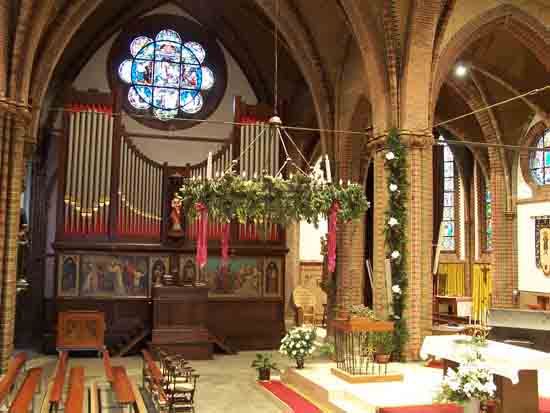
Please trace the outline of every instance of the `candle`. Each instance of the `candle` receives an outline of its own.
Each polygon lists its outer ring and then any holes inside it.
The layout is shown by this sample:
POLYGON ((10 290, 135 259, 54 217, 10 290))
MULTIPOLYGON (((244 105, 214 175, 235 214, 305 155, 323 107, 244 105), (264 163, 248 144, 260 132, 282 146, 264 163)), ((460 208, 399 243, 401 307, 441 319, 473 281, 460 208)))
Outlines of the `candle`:
POLYGON ((330 163, 328 156, 328 154, 326 154, 325 156, 325 160, 326 178, 327 182, 330 183, 332 182, 332 178, 331 174, 330 163))
POLYGON ((245 178, 246 178, 246 171, 243 171, 242 173, 242 177, 245 178))
POLYGON ((208 180, 212 179, 212 152, 209 152, 208 155, 207 164, 206 179, 208 180))

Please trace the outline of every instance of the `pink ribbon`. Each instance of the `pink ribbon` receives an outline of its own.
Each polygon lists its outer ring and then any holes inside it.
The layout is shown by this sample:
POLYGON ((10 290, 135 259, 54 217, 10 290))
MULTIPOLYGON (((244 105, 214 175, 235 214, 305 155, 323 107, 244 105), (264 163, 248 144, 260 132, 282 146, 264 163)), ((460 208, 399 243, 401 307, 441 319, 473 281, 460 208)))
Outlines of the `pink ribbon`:
POLYGON ((199 214, 198 230, 197 239, 197 248, 196 259, 198 264, 201 269, 206 265, 207 261, 207 247, 208 225, 208 210, 206 206, 202 203, 198 203, 194 206, 199 214))
POLYGON ((221 249, 221 263, 223 268, 227 267, 228 260, 229 254, 228 255, 229 244, 230 226, 229 222, 227 222, 222 224, 222 228, 221 249))
POLYGON ((331 207, 329 212, 328 233, 327 239, 328 247, 328 269, 329 273, 334 273, 336 266, 336 237, 337 219, 337 215, 339 208, 339 204, 336 202, 334 202, 331 207))

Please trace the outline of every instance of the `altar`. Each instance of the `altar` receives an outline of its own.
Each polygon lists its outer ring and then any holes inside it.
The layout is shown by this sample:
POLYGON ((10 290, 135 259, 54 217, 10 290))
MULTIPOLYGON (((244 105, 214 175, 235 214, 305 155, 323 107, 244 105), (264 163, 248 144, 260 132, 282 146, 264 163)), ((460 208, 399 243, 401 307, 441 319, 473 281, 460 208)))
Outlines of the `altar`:
MULTIPOLYGON (((550 354, 534 350, 489 340, 487 346, 474 347, 486 361, 486 365, 495 373, 495 383, 497 387, 497 413, 538 413, 539 396, 538 391, 538 370, 550 369, 550 354)), ((472 348, 470 344, 464 343, 472 337, 463 335, 456 335, 452 336, 429 336, 424 339, 420 355, 424 360, 431 356, 436 357, 448 362, 459 364, 463 361, 464 357, 472 348)))

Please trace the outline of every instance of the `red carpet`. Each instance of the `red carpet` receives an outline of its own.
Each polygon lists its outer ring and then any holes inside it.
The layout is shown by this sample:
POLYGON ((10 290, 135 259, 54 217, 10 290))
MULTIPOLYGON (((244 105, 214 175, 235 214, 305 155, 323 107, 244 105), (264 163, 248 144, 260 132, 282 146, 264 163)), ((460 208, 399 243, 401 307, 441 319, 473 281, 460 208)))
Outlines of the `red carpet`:
POLYGON ((444 404, 437 404, 435 405, 413 406, 395 407, 381 408, 378 413, 463 413, 463 406, 444 404))
POLYGON ((444 368, 443 361, 439 360, 433 360, 433 359, 428 362, 427 362, 425 366, 428 367, 432 368, 443 369, 444 368))
POLYGON ((279 381, 271 381, 267 382, 257 382, 269 391, 285 404, 291 408, 294 413, 321 413, 321 410, 285 385, 279 381))
POLYGON ((541 398, 543 397, 539 398, 539 413, 550 413, 550 398, 541 398))

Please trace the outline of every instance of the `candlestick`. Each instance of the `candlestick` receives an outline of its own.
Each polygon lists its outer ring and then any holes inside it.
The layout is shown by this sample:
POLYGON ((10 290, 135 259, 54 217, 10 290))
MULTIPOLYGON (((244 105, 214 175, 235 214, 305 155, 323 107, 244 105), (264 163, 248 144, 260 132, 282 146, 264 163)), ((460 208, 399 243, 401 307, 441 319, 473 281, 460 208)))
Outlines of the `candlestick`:
POLYGON ((330 183, 332 182, 332 178, 331 174, 330 163, 328 156, 328 154, 326 154, 325 156, 325 160, 326 178, 327 182, 330 183))
POLYGON ((206 179, 208 180, 212 179, 212 152, 209 152, 208 155, 207 164, 206 179))

